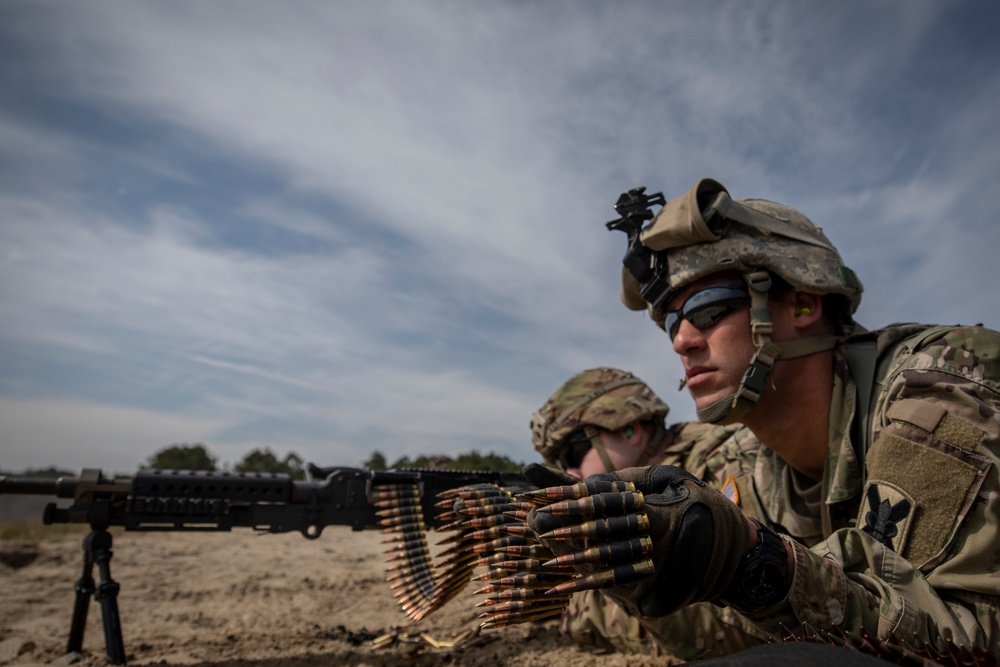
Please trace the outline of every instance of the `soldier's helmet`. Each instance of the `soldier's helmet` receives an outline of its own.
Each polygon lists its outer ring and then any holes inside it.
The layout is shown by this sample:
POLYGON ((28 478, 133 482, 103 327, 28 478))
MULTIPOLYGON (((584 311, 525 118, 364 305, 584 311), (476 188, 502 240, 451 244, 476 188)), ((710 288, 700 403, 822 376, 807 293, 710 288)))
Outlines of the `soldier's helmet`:
POLYGON ((616 431, 635 421, 652 421, 658 425, 662 425, 670 408, 644 382, 630 372, 614 368, 601 367, 582 371, 566 381, 532 416, 531 427, 533 444, 546 462, 558 466, 559 457, 568 437, 583 428, 592 426, 611 431, 616 431))
POLYGON ((750 323, 752 340, 757 349, 737 392, 697 411, 700 421, 723 424, 741 421, 757 403, 774 362, 827 351, 838 345, 841 336, 851 333, 855 326, 851 316, 861 301, 862 285, 821 229, 801 213, 785 205, 758 199, 732 200, 722 183, 703 178, 682 196, 665 203, 661 194, 645 197, 643 187, 623 194, 615 208, 624 216, 607 227, 627 231, 629 247, 623 260, 621 299, 632 310, 648 309, 654 321, 664 329, 668 304, 681 289, 703 277, 731 270, 742 274, 750 301, 750 323), (824 296, 825 311, 834 331, 779 343, 772 342, 769 296, 778 278, 800 291, 824 296), (654 217, 649 209, 649 203, 664 204, 654 217), (652 218, 645 228, 639 223, 652 218), (833 304, 839 298, 846 305, 833 304))
POLYGON ((640 245, 652 252, 649 262, 656 264, 655 277, 642 283, 628 268, 623 268, 621 299, 632 310, 649 309, 654 320, 662 327, 667 302, 683 287, 705 276, 724 271, 735 270, 745 274, 762 269, 781 277, 795 289, 815 294, 840 294, 846 297, 852 314, 859 306, 863 288, 853 271, 847 267, 836 249, 820 228, 798 211, 785 205, 761 199, 732 200, 723 184, 710 179, 702 179, 684 195, 666 203, 639 235, 640 245))

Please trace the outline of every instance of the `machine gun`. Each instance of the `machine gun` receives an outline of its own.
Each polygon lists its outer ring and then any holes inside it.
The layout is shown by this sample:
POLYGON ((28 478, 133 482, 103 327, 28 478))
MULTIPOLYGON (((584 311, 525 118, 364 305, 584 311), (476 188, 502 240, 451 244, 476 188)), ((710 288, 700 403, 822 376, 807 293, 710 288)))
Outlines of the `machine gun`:
POLYGON ((112 537, 107 528, 121 525, 126 531, 230 531, 235 527, 278 533, 297 531, 310 540, 318 538, 326 526, 343 525, 359 530, 386 526, 385 513, 403 514, 420 541, 408 549, 426 554, 425 529, 442 527, 435 506, 439 494, 462 486, 487 485, 513 489, 531 488, 520 474, 481 471, 409 470, 372 471, 347 467, 323 468, 309 464, 307 481, 295 481, 288 474, 220 472, 184 470, 144 470, 129 478, 108 478, 98 469, 84 469, 79 477, 39 478, 0 476, 0 494, 46 495, 72 500, 67 508, 49 502, 42 515, 44 524, 79 523, 91 526, 83 541, 84 558, 82 574, 75 584, 75 599, 67 652, 80 652, 91 598, 100 604, 108 659, 113 664, 126 664, 117 597, 121 587, 111 577, 112 537), (101 578, 96 585, 93 577, 95 564, 101 578))

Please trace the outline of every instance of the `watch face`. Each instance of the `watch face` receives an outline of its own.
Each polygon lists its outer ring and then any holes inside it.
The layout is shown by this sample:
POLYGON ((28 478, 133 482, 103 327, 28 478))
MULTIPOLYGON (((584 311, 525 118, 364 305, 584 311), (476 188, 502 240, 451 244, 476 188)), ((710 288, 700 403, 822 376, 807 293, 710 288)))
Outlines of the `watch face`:
POLYGON ((744 581, 744 593, 750 602, 756 606, 767 606, 781 599, 785 592, 785 576, 777 565, 765 562, 761 562, 748 568, 744 581))

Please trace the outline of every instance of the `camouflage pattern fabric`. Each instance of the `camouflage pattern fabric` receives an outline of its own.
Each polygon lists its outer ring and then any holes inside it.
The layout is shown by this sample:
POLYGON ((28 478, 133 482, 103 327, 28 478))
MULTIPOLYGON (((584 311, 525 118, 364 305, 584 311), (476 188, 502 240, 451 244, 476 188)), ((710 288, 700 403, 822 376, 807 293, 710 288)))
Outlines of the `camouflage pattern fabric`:
POLYGON ((900 325, 869 334, 878 338, 879 370, 870 422, 871 444, 862 466, 852 446, 850 425, 856 410, 856 388, 845 358, 838 356, 830 424, 829 451, 823 481, 809 484, 763 447, 740 501, 748 513, 758 512, 794 545, 795 574, 787 601, 748 617, 763 631, 778 637, 782 627, 838 628, 854 635, 864 631, 884 640, 931 644, 944 652, 947 640, 1000 658, 1000 342, 1000 333, 980 327, 931 327, 900 325))
POLYGON ((578 642, 609 650, 649 653, 666 652, 686 660, 739 651, 782 635, 783 629, 841 630, 858 636, 862 631, 886 641, 928 644, 947 654, 946 642, 981 649, 1000 661, 1000 333, 980 327, 931 327, 902 324, 869 334, 878 341, 879 374, 868 424, 872 444, 862 464, 855 454, 850 428, 857 408, 855 383, 845 359, 838 353, 830 418, 828 456, 823 480, 815 483, 798 475, 744 428, 690 424, 671 427, 676 439, 662 462, 683 467, 720 489, 733 484, 740 509, 782 533, 795 551, 795 575, 787 601, 746 616, 702 602, 662 619, 634 619, 601 594, 574 597, 562 623, 563 631, 578 642))
POLYGON ((700 603, 688 606, 667 617, 654 619, 630 615, 610 598, 599 591, 585 591, 574 595, 568 608, 561 618, 560 631, 576 643, 600 652, 619 652, 628 654, 667 655, 686 661, 728 654, 734 651, 767 643, 769 636, 748 620, 730 609, 706 603, 700 603))
POLYGON ((598 653, 617 652, 629 654, 663 655, 667 653, 657 644, 653 642, 637 616, 631 615, 610 598, 599 591, 583 591, 573 595, 567 608, 560 620, 560 632, 576 643, 598 653))

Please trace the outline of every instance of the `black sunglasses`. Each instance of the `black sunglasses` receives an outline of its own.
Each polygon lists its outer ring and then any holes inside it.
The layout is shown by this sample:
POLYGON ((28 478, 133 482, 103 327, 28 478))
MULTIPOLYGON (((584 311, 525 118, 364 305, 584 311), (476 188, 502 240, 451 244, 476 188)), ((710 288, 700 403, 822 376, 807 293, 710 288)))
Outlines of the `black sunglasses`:
POLYGON ((668 310, 665 315, 665 328, 672 341, 677 334, 681 322, 684 318, 700 330, 706 330, 716 325, 723 318, 735 310, 748 304, 750 299, 746 284, 739 280, 732 280, 711 285, 692 294, 678 310, 668 310))
POLYGON ((569 437, 566 441, 560 453, 559 463, 563 470, 579 468, 583 459, 592 447, 592 441, 585 432, 581 430, 569 437))

